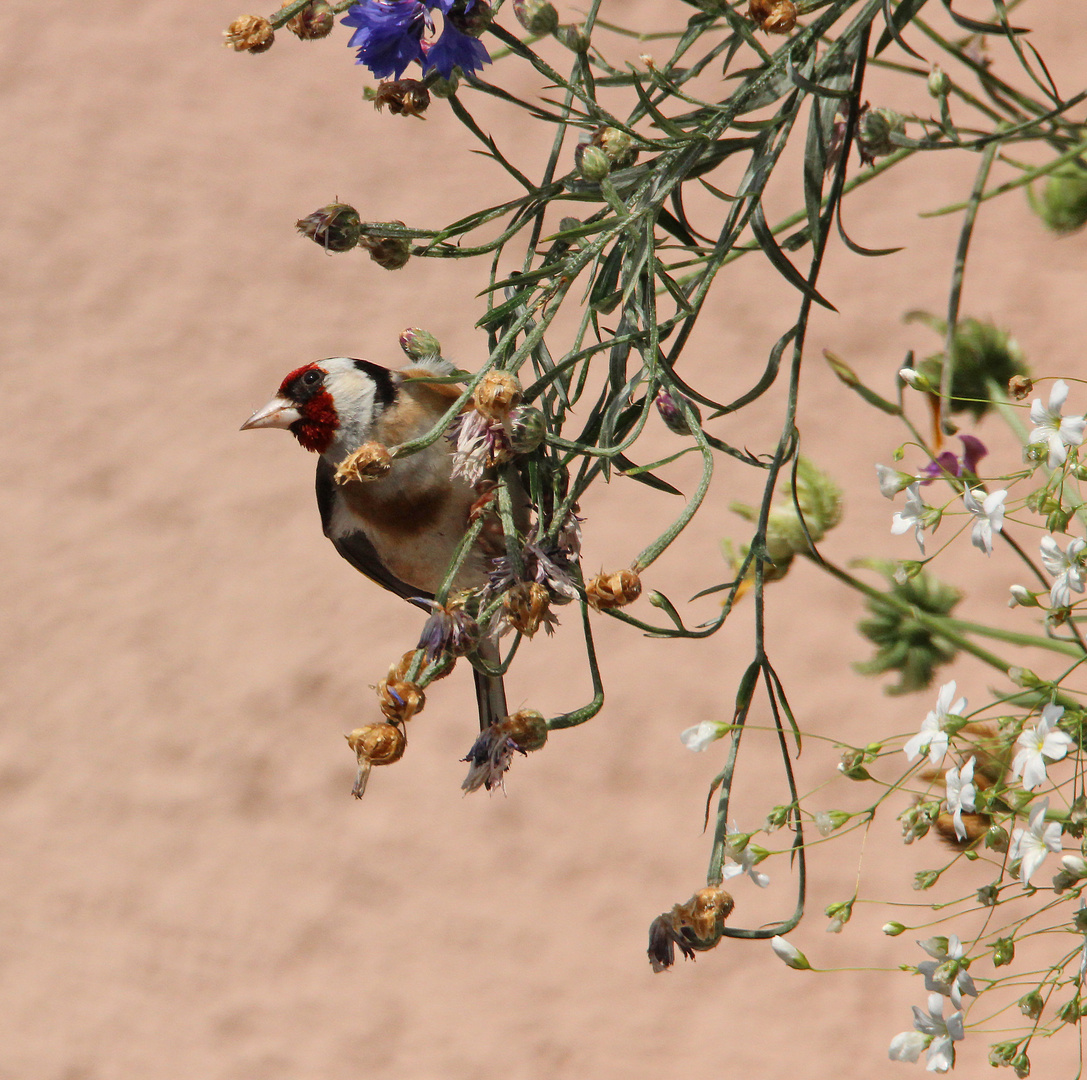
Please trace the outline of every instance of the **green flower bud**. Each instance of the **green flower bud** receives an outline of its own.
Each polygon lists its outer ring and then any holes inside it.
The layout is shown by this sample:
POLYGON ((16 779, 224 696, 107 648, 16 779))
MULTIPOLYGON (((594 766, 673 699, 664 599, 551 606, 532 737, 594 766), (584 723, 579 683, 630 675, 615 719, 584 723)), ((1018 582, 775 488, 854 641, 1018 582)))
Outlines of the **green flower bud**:
POLYGON ((1030 1075, 1031 1068, 1029 1058, 1025 1052, 1022 1052, 1015 1056, 1010 1063, 1016 1076, 1019 1080, 1023 1080, 1030 1075))
POLYGON ((1014 938, 1009 937, 1007 938, 1000 938, 995 941, 992 947, 993 959, 994 967, 1005 966, 1011 963, 1014 958, 1015 952, 1014 938))
POLYGON ((1057 1016, 1063 1023, 1077 1023, 1081 1014, 1081 1002, 1078 994, 1057 1009, 1057 1016))
POLYGON ((513 0, 513 11, 518 21, 529 33, 540 36, 553 33, 558 28, 558 14, 552 3, 547 0, 513 0))
POLYGON ((907 929, 903 924, 894 921, 886 923, 882 928, 882 931, 885 935, 893 937, 899 936, 907 929))
POLYGON ((544 415, 539 409, 528 407, 515 409, 511 414, 511 449, 516 454, 527 454, 533 452, 544 442, 546 435, 546 421, 544 415))
MULTIPOLYGON (((661 390, 654 402, 658 412, 667 427, 674 433, 680 435, 691 435, 691 429, 686 417, 675 397, 665 390, 661 390)), ((701 413, 696 405, 681 395, 678 396, 681 400, 693 414, 697 422, 701 423, 701 413)))
POLYGON ((998 888, 995 884, 990 884, 977 889, 977 896, 979 904, 983 907, 992 907, 997 903, 998 897, 998 888))
POLYGON ((1087 221, 1087 165, 1070 162, 1058 168, 1047 177, 1040 197, 1036 196, 1032 189, 1027 190, 1032 208, 1049 230, 1060 235, 1071 233, 1082 227, 1087 221))
POLYGON ((899 147, 893 137, 905 135, 905 118, 900 114, 888 108, 872 108, 866 104, 859 113, 856 139, 862 164, 872 164, 876 157, 888 155, 899 147))
POLYGON ((441 356, 441 345, 437 338, 427 331, 419 328, 408 328, 401 332, 399 339, 400 346, 407 356, 414 360, 441 356))
POLYGON ((827 932, 840 933, 842 928, 850 921, 854 900, 831 903, 825 908, 825 913, 831 921, 827 928, 827 932))
POLYGON ((1009 1066, 1018 1048, 1018 1042, 1014 1041, 991 1044, 989 1054, 989 1062, 992 1067, 1005 1067, 1009 1066))
POLYGON ((938 66, 934 66, 928 77, 927 84, 928 91, 932 97, 937 98, 946 97, 950 90, 951 86, 951 81, 948 75, 938 66))
POLYGON ((590 38, 585 32, 583 27, 574 24, 559 26, 553 33, 555 39, 573 52, 580 54, 586 53, 590 46, 590 38))
POLYGON ((453 97, 459 89, 460 77, 458 73, 459 69, 455 69, 449 79, 432 74, 426 79, 426 84, 431 96, 440 99, 448 99, 453 97))
POLYGON ((575 149, 575 165, 580 175, 586 180, 597 182, 607 177, 611 169, 611 163, 606 154, 603 150, 589 143, 582 143, 575 149))
POLYGON ((932 887, 938 880, 940 876, 940 871, 936 870, 920 871, 915 875, 913 887, 915 891, 923 891, 932 887))
POLYGON ((1040 993, 1036 989, 1024 995, 1017 1001, 1022 1014, 1033 1020, 1039 1019, 1044 1007, 1044 1001, 1040 993))
POLYGON ((621 129, 606 127, 597 132, 593 139, 594 143, 604 150, 614 168, 619 169, 629 168, 637 161, 638 151, 631 136, 621 129))
MULTIPOLYGON (((1013 377, 1027 375, 1025 358, 1019 346, 1009 333, 989 323, 971 318, 959 320, 952 341, 953 367, 950 408, 952 413, 968 412, 977 420, 991 408, 990 383, 1006 387, 1013 377)), ((941 353, 927 358, 917 366, 917 371, 934 387, 940 387, 945 355, 941 353)), ((921 321, 943 336, 946 335, 946 321, 916 311, 906 318, 911 321, 921 321)))
POLYGON ((997 825, 993 825, 987 830, 984 843, 986 848, 998 852, 1004 852, 1008 850, 1009 840, 1007 830, 997 825))
POLYGON ((323 247, 326 251, 341 252, 350 250, 358 245, 361 234, 361 220, 357 211, 348 204, 333 203, 318 210, 295 222, 298 231, 323 247))

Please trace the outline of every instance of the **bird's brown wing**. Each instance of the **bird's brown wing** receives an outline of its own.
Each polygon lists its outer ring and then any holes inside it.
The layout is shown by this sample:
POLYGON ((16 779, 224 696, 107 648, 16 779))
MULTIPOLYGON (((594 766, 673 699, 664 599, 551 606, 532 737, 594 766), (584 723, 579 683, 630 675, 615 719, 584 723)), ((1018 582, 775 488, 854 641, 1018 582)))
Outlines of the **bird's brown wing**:
POLYGON ((433 599, 433 594, 407 584, 391 573, 382 562, 371 542, 362 530, 335 535, 332 531, 333 507, 338 495, 333 477, 334 468, 322 458, 318 460, 316 475, 316 495, 324 533, 331 541, 341 556, 360 572, 387 590, 407 600, 416 598, 433 599))

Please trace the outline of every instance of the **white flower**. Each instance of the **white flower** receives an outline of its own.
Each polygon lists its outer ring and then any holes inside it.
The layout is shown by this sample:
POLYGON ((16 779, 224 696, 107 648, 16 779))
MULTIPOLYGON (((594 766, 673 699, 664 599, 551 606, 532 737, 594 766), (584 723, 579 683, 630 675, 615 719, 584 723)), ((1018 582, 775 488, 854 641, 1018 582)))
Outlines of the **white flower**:
POLYGON ((912 388, 918 390, 932 390, 930 381, 911 367, 904 367, 898 371, 898 375, 901 380, 912 388))
POLYGON ((967 836, 966 829, 962 821, 962 811, 973 812, 975 809, 976 788, 973 782, 975 759, 973 755, 961 768, 950 768, 945 775, 946 796, 948 808, 953 814, 953 819, 956 836, 961 840, 965 840, 967 836))
POLYGON ((925 512, 929 509, 921 498, 919 491, 919 484, 915 482, 906 487, 907 498, 903 511, 894 513, 891 528, 892 534, 897 535, 904 533, 912 527, 915 531, 915 538, 923 556, 924 544, 925 512))
POLYGON ((917 971, 925 976, 925 988, 931 993, 935 993, 950 997, 955 1008, 961 1010, 963 994, 977 997, 976 986, 965 967, 960 967, 957 971, 953 983, 935 980, 935 971, 950 960, 957 961, 963 957, 964 951, 961 941, 957 935, 951 935, 947 938, 936 937, 917 942, 932 959, 917 964, 917 971))
POLYGON ((1067 397, 1069 388, 1065 380, 1057 380, 1052 387, 1048 407, 1043 406, 1039 398, 1032 402, 1030 413, 1031 422, 1035 425, 1029 436, 1029 443, 1045 443, 1048 449, 1048 468, 1056 468, 1065 462, 1067 455, 1067 446, 1079 445, 1083 442, 1084 430, 1087 420, 1084 416, 1062 417, 1061 410, 1067 397))
POLYGON ((885 466, 881 464, 876 464, 877 478, 881 493, 885 498, 893 499, 898 492, 908 487, 915 478, 908 474, 885 466))
POLYGON ((932 993, 928 999, 928 1013, 923 1012, 918 1006, 913 1007, 915 1029, 920 1033, 932 1037, 928 1047, 926 1062, 926 1071, 947 1072, 953 1067, 955 1056, 953 1042, 964 1040, 963 1014, 961 1010, 955 1012, 945 1021, 943 1017, 943 999, 939 993, 932 993))
POLYGON ((953 702, 957 683, 953 680, 943 685, 938 694, 936 708, 928 713, 917 735, 908 740, 903 749, 909 761, 913 761, 923 753, 927 752, 932 765, 938 765, 941 761, 948 745, 948 736, 944 730, 945 723, 951 715, 963 715, 967 706, 967 701, 964 697, 953 702))
POLYGON ((1071 601, 1071 592, 1084 593, 1083 568, 1078 559, 1079 555, 1087 545, 1087 541, 1078 537, 1071 540, 1066 551, 1062 551, 1057 541, 1051 536, 1047 535, 1041 539, 1041 559, 1047 570, 1054 578, 1050 593, 1051 606, 1058 608, 1070 607, 1071 601))
POLYGON ((898 1033, 891 1041, 888 1056, 892 1060, 915 1063, 929 1042, 928 1037, 915 1030, 898 1033))
POLYGON ((1003 503, 1007 496, 1007 491, 1003 489, 986 495, 983 503, 979 504, 972 491, 967 486, 963 493, 963 499, 967 508, 975 517, 971 537, 973 545, 990 555, 993 547, 992 540, 993 532, 1001 532, 1005 511, 1003 503))
POLYGON ((1038 606, 1037 602, 1033 594, 1022 585, 1014 584, 1009 587, 1010 591, 1010 597, 1008 601, 1008 607, 1013 608, 1019 606, 1038 606))
POLYGON ((1043 707, 1042 716, 1035 728, 1023 730, 1017 740, 1017 745, 1021 747, 1012 764, 1013 776, 1017 778, 1021 775, 1024 789, 1031 792, 1047 780, 1046 759, 1054 762, 1064 759, 1074 740, 1064 732, 1054 729, 1064 710, 1062 706, 1051 704, 1043 707))
POLYGON ((1061 848, 1061 828, 1058 822, 1045 823, 1045 817, 1049 804, 1049 798, 1047 797, 1036 802, 1031 811, 1027 828, 1016 829, 1013 834, 1008 858, 1012 861, 1020 859, 1020 879, 1023 885, 1028 885, 1032 876, 1041 866, 1048 852, 1059 852, 1061 848))
POLYGON ((723 878, 728 879, 744 873, 748 874, 754 883, 761 888, 766 888, 770 880, 768 875, 757 870, 756 857, 747 844, 738 850, 728 838, 743 835, 734 821, 727 826, 725 853, 726 859, 722 872, 723 878))
POLYGON ((803 953, 781 936, 775 936, 770 941, 773 951, 788 967, 798 970, 810 970, 810 964, 803 953))
POLYGON ((684 730, 680 736, 682 742, 689 750, 697 752, 704 751, 710 744, 719 739, 725 734, 730 726, 714 721, 706 720, 697 725, 684 730))

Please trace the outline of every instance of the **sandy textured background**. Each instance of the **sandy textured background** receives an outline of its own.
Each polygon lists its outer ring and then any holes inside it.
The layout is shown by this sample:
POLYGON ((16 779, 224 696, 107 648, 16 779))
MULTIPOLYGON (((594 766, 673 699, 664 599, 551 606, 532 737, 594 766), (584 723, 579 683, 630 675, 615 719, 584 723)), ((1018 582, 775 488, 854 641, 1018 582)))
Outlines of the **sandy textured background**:
MULTIPOLYGON (((312 461, 286 435, 236 431, 293 365, 343 352, 396 364, 398 331, 423 324, 468 368, 484 354, 473 265, 418 261, 390 275, 359 255, 331 258, 294 235, 293 220, 339 194, 371 216, 438 226, 505 186, 438 102, 424 123, 374 113, 343 42, 281 41, 264 57, 236 56, 218 45, 232 5, 103 0, 74 14, 66 5, 12 7, 0 43, 0 157, 5 509, 4 725, 0 734, 0 1079, 5 1080, 280 1080, 646 1077, 866 1078, 906 1072, 886 1062, 886 1044, 923 997, 917 977, 790 973, 759 943, 730 942, 666 975, 652 976, 643 954, 649 920, 701 885, 709 846, 699 830, 706 788, 724 753, 687 753, 677 733, 706 716, 722 717, 749 656, 748 611, 708 643, 655 643, 602 618, 595 622, 609 698, 602 716, 514 766, 507 796, 462 798, 459 785, 475 718, 466 673, 435 687, 403 763, 376 775, 361 806, 348 796, 354 766, 341 734, 373 715, 369 686, 417 634, 418 614, 353 574, 321 536, 311 493, 312 461)), ((857 198, 847 220, 857 241, 908 250, 877 262, 835 252, 822 286, 842 312, 815 320, 802 418, 806 452, 832 469, 850 493, 847 521, 826 543, 827 556, 911 554, 910 540, 892 540, 871 469, 903 436, 841 391, 818 357, 832 347, 885 389, 907 348, 935 351, 936 339, 900 321, 908 307, 942 310, 957 218, 915 218, 961 193, 974 160, 933 155, 857 198)), ((1011 325, 1040 374, 1082 374, 1086 236, 1049 239, 1016 197, 982 212, 963 310, 1011 325)), ((773 657, 809 730, 856 743, 917 727, 930 698, 889 699, 847 669, 868 650, 851 631, 859 603, 805 565, 772 591, 773 657)), ((688 357, 690 378, 720 395, 748 384, 796 303, 768 272, 745 259, 731 274, 688 357)), ((823 934, 821 906, 851 894, 857 860, 844 849, 812 861, 812 919, 792 936, 820 968, 917 962, 912 933, 893 941, 871 932, 894 912, 865 908, 840 938, 823 934)), ((726 506, 751 480, 725 463, 714 499, 689 534, 646 578, 679 601, 722 576, 717 540, 743 530, 726 506)), ((621 480, 585 504, 588 568, 625 564, 675 506, 621 480)), ((555 714, 588 698, 572 617, 557 641, 526 646, 510 683, 512 700, 555 714)), ((943 860, 932 848, 900 846, 891 812, 878 822, 862 870, 870 892, 907 896, 913 872, 943 860)), ((749 829, 786 796, 770 738, 752 732, 737 813, 749 829)), ((1086 43, 1081 20, 1029 12, 1062 90, 1076 90, 1086 43)), ((773 861, 769 890, 737 882, 737 924, 757 926, 791 911, 793 890, 784 860, 773 861)), ((1000 610, 1014 566, 964 549, 942 569, 1000 610)), ((538 156, 520 119, 465 99, 514 155, 538 156)), ((720 436, 764 451, 781 417, 776 411, 719 425, 720 436)), ((810 787, 832 776, 838 751, 811 739, 800 773, 810 787)), ((965 661, 955 669, 961 690, 980 701, 992 677, 965 661)), ((1016 452, 991 425, 995 468, 1013 468, 1016 452)), ((843 783, 827 790, 822 805, 856 805, 863 794, 843 783)), ((634 26, 675 5, 618 4, 634 26)), ((981 1036, 963 1048, 964 1072, 986 1069, 981 1036)), ((677 445, 656 423, 640 461, 677 445)))

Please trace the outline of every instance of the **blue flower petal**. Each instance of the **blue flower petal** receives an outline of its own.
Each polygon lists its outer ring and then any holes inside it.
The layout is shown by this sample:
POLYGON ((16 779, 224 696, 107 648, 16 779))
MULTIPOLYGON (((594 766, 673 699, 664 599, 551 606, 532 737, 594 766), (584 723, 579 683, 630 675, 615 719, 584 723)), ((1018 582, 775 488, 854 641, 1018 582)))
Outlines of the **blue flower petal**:
POLYGON ((480 41, 456 29, 446 20, 441 36, 426 49, 423 65, 424 74, 435 68, 444 79, 451 78, 454 67, 460 67, 466 74, 480 70, 484 64, 492 62, 487 49, 480 41))
POLYGON ((412 61, 424 62, 422 35, 430 23, 426 5, 418 0, 364 0, 351 6, 342 21, 345 25, 357 27, 349 42, 349 46, 358 49, 356 63, 365 64, 377 78, 399 78, 412 61))

